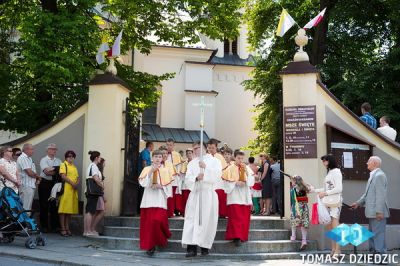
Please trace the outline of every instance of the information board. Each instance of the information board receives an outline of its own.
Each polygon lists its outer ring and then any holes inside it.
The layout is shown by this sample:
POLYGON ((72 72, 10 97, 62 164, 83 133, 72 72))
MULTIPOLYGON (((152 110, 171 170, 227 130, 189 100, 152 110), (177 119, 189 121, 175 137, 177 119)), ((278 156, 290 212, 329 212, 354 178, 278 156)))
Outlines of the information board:
POLYGON ((284 139, 285 157, 286 159, 303 158, 317 158, 317 141, 316 118, 316 106, 293 106, 284 108, 284 139))

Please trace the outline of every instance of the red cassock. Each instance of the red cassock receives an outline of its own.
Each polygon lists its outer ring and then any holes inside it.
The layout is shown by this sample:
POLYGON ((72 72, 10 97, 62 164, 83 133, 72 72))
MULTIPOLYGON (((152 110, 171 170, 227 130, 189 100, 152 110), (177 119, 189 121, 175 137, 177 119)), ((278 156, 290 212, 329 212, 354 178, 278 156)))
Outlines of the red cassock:
POLYGON ((218 198, 219 206, 218 212, 219 210, 219 217, 227 217, 228 213, 227 204, 227 195, 223 189, 218 189, 214 190, 216 191, 218 198))
POLYGON ((168 198, 167 200, 168 216, 169 218, 174 216, 174 211, 178 211, 182 213, 182 210, 184 210, 182 200, 182 195, 180 194, 176 194, 176 190, 177 188, 178 187, 174 186, 172 188, 172 197, 168 198))
POLYGON ((169 229, 167 210, 162 208, 142 208, 140 214, 140 249, 149 250, 156 246, 167 246, 167 239, 171 237, 171 233, 169 229))
POLYGON ((242 241, 248 241, 249 230, 250 224, 251 206, 247 205, 233 204, 228 206, 228 219, 225 239, 228 240, 239 239, 242 241))
POLYGON ((188 190, 184 189, 183 191, 182 189, 182 208, 183 206, 182 212, 181 212, 183 216, 185 215, 185 211, 186 205, 190 192, 190 190, 188 190))

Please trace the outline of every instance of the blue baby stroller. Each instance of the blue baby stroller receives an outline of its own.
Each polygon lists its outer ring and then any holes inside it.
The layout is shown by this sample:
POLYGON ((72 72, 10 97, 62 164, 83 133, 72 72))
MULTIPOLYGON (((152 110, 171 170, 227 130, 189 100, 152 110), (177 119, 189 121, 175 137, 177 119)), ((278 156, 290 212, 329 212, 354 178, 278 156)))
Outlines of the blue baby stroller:
POLYGON ((25 243, 26 248, 33 249, 38 245, 46 246, 46 240, 40 232, 34 219, 30 218, 27 212, 29 211, 23 209, 21 201, 19 197, 14 190, 6 186, 5 182, 1 178, 0 182, 3 182, 4 188, 0 192, 0 242, 5 243, 13 243, 15 236, 27 236, 25 243))

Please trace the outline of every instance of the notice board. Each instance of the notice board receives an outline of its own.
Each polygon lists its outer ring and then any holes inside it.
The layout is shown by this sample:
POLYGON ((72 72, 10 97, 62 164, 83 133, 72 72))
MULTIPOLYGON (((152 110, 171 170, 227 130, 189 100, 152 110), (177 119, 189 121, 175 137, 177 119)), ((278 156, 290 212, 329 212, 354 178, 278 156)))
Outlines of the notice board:
POLYGON ((368 180, 369 176, 369 171, 366 164, 370 156, 372 156, 372 151, 373 145, 364 141, 329 124, 326 124, 327 138, 327 147, 328 153, 332 153, 335 158, 343 175, 343 179, 352 180, 368 180))
POLYGON ((285 159, 310 158, 317 158, 317 141, 316 118, 316 105, 312 106, 293 106, 284 108, 284 147, 285 159))

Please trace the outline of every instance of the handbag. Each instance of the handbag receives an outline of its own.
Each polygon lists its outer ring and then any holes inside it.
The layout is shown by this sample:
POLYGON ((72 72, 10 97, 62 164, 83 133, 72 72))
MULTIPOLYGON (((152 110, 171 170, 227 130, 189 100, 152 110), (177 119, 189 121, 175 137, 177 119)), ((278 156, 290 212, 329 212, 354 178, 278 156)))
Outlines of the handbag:
POLYGON ((318 203, 313 203, 312 206, 312 216, 311 223, 314 225, 320 224, 319 223, 318 206, 318 203))
POLYGON ((324 203, 323 203, 319 197, 318 195, 317 198, 317 202, 318 214, 318 218, 319 224, 330 224, 331 222, 331 218, 328 210, 324 203))
POLYGON ((86 179, 86 189, 87 187, 86 195, 89 196, 103 196, 104 194, 103 188, 97 184, 95 180, 92 177, 92 165, 90 169, 89 175, 86 179))
MULTIPOLYGON (((62 178, 60 173, 59 175, 60 166, 56 166, 57 176, 57 178, 55 180, 55 185, 59 183, 61 183, 61 187, 60 191, 56 193, 58 198, 62 195, 63 195, 64 191, 65 182, 62 178)), ((67 165, 68 164, 64 163, 65 167, 65 175, 67 175, 68 171, 67 165)))

